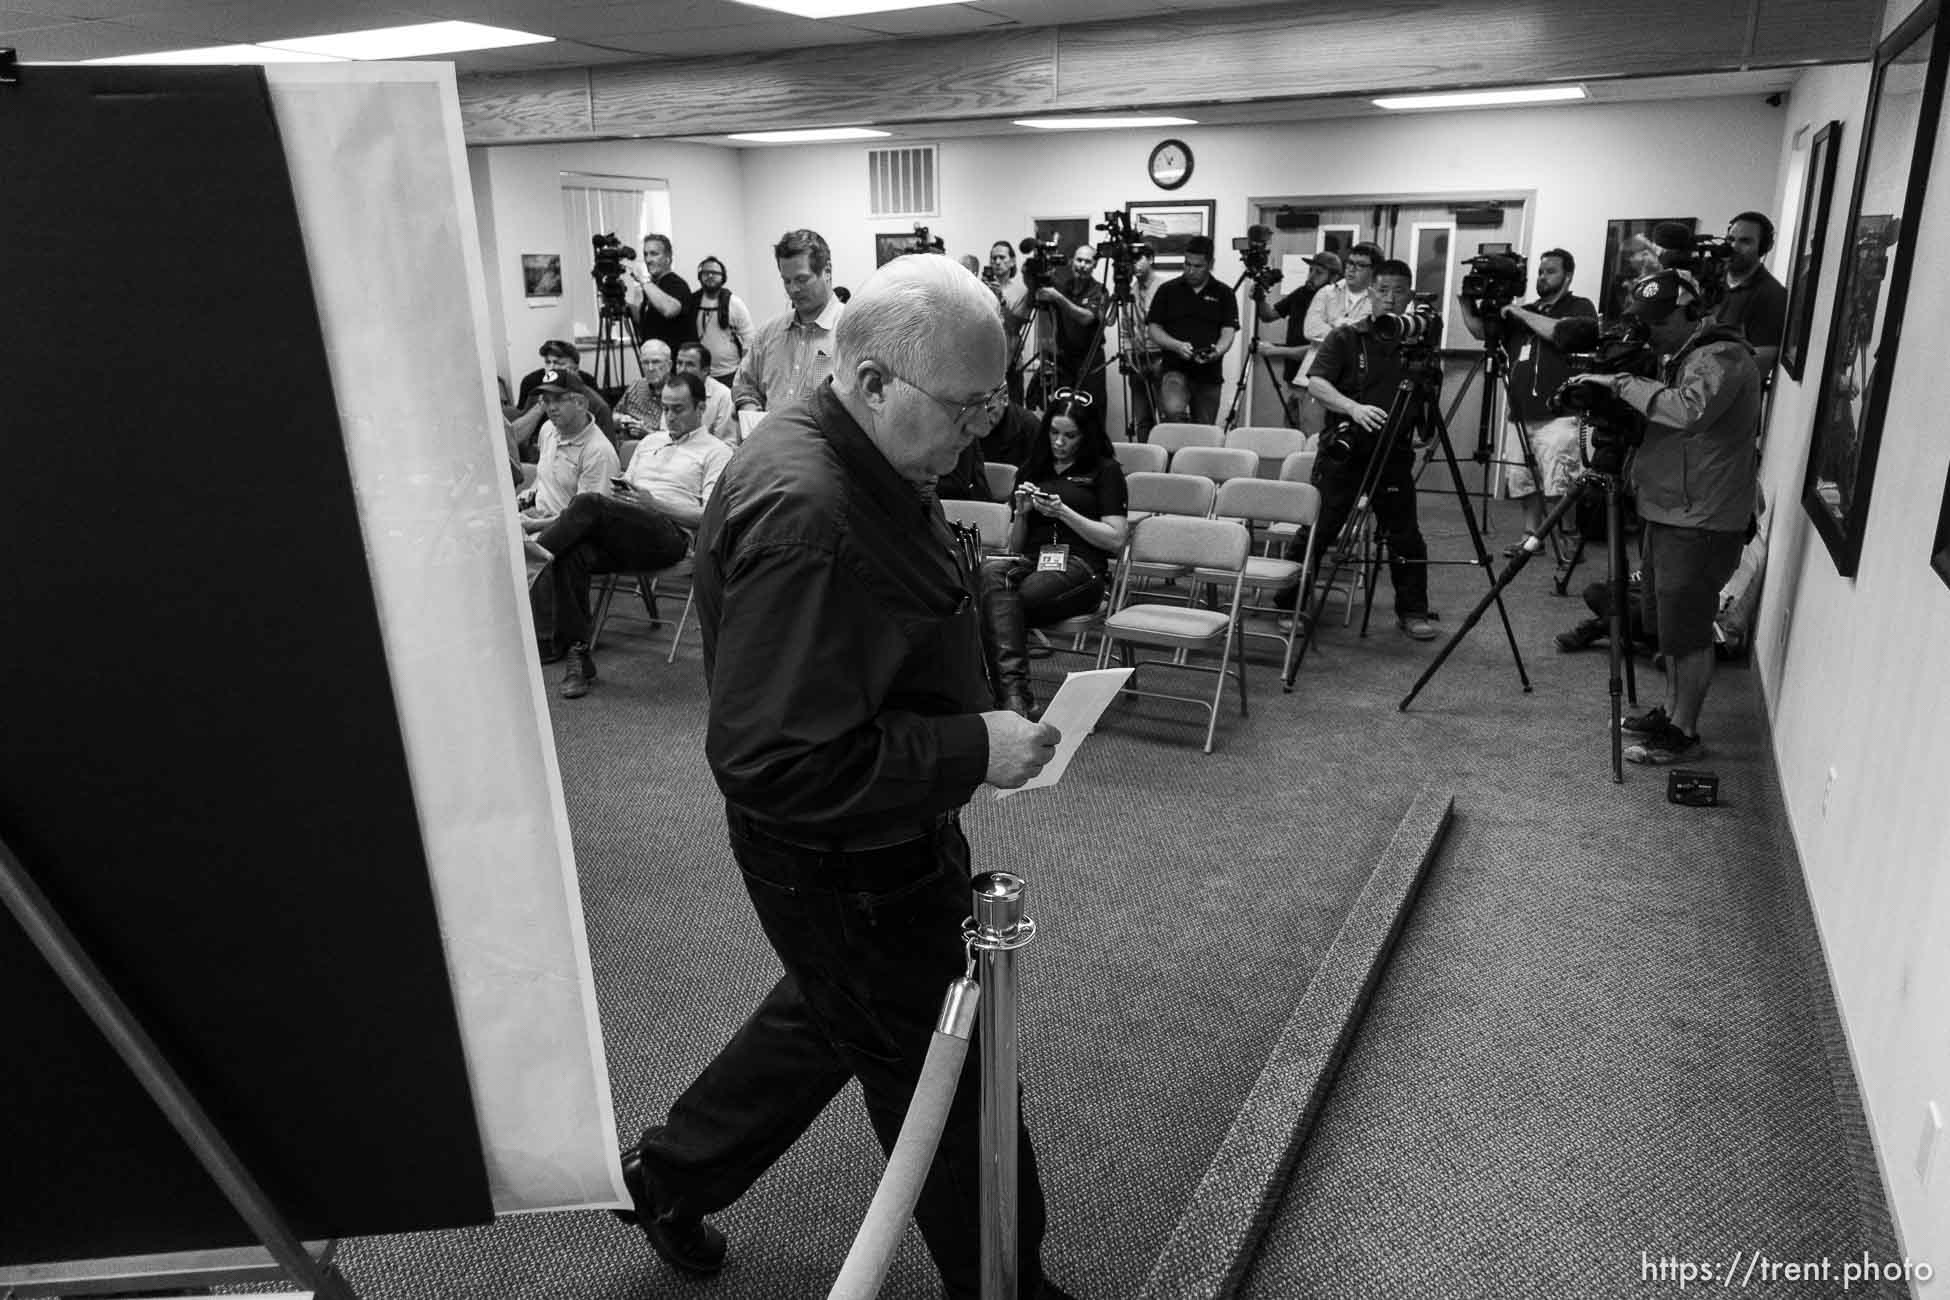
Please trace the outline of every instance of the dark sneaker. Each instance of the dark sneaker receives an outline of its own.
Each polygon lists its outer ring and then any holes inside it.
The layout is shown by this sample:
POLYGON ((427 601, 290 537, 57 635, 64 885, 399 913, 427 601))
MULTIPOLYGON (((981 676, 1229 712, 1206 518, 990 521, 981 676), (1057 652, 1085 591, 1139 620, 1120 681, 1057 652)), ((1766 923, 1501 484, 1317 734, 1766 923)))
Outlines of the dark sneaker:
POLYGON ((1668 713, 1662 706, 1655 706, 1623 719, 1620 726, 1624 732, 1641 736, 1649 736, 1663 732, 1671 725, 1668 713))
POLYGON ((1569 653, 1581 651, 1609 636, 1609 624, 1597 619, 1589 619, 1568 630, 1557 633, 1554 639, 1558 650, 1569 653))
POLYGON ((1705 756, 1705 749, 1698 735, 1689 735, 1671 725, 1658 732, 1650 735, 1624 748, 1623 759, 1631 763, 1656 766, 1693 761, 1705 756))
POLYGON ((620 1221, 641 1228, 653 1250, 670 1266, 680 1271, 697 1275, 715 1274, 723 1268, 728 1246, 722 1232, 700 1219, 679 1219, 664 1211, 658 1211, 642 1170, 639 1150, 631 1149, 622 1156, 623 1178, 632 1198, 633 1212, 613 1211, 620 1221))
POLYGON ((585 643, 572 644, 567 653, 568 666, 565 670, 559 691, 561 697, 567 699, 581 698, 587 694, 591 683, 597 676, 596 667, 585 643))
POLYGON ((1431 620, 1432 616, 1427 614, 1398 615, 1398 625, 1405 635, 1417 641, 1429 641, 1435 639, 1438 634, 1431 620))

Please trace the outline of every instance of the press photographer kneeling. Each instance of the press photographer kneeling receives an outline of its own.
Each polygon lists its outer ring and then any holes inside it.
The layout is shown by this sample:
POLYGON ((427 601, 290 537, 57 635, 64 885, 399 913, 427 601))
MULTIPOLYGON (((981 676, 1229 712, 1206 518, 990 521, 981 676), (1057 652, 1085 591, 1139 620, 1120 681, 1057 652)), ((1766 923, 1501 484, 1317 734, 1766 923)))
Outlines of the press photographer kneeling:
MULTIPOLYGON (((1322 434, 1312 480, 1321 493, 1321 556, 1335 543, 1357 502, 1369 461, 1389 419, 1391 403, 1415 359, 1406 355, 1411 348, 1425 359, 1438 344, 1439 319, 1411 299, 1412 272, 1404 261, 1384 260, 1375 269, 1372 316, 1333 329, 1319 347, 1308 373, 1308 389, 1328 411, 1328 425, 1322 434)), ((1405 432, 1393 442, 1370 501, 1377 527, 1387 539, 1398 626, 1413 640, 1435 639, 1428 599, 1427 547, 1419 528, 1413 467, 1416 449, 1405 432)), ((1288 559, 1305 556, 1305 532, 1289 543, 1288 559)))
POLYGON ((1756 505, 1757 469, 1754 435, 1761 405, 1761 376, 1751 346, 1740 332, 1710 320, 1699 281, 1687 270, 1665 269, 1635 283, 1627 314, 1644 323, 1653 347, 1665 359, 1659 380, 1624 374, 1583 374, 1570 381, 1605 388, 1647 419, 1643 441, 1634 454, 1629 473, 1644 524, 1641 561, 1644 622, 1666 656, 1667 702, 1625 721, 1624 728, 1638 737, 1623 756, 1634 763, 1661 764, 1693 760, 1705 755, 1697 721, 1714 672, 1714 624, 1721 589, 1735 571, 1756 505))

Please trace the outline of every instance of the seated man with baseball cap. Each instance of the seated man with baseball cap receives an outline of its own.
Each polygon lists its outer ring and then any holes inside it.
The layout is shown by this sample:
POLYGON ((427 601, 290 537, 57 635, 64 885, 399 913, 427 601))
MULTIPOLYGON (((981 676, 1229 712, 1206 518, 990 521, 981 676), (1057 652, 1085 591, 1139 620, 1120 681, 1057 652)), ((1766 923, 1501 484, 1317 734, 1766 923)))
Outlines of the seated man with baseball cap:
POLYGON ((589 583, 592 573, 646 573, 674 565, 688 553, 702 512, 733 452, 701 429, 705 381, 694 372, 669 375, 661 392, 664 429, 645 438, 633 453, 627 474, 619 474, 612 454, 608 472, 596 485, 579 487, 572 500, 526 544, 537 627, 542 627, 545 603, 552 616, 551 636, 541 655, 545 663, 568 659, 560 690, 562 698, 581 698, 597 674, 588 646, 591 617, 589 583))
POLYGON ((1763 384, 1753 347, 1738 328, 1719 324, 1705 309, 1700 286, 1688 270, 1665 269, 1636 281, 1631 290, 1627 314, 1644 322, 1662 362, 1658 380, 1622 374, 1582 374, 1573 381, 1605 387, 1645 418, 1645 434, 1629 470, 1642 519, 1642 612, 1645 631, 1656 638, 1666 660, 1667 702, 1623 722, 1633 739, 1623 756, 1633 763, 1661 765, 1698 759, 1705 754, 1698 719, 1713 674, 1715 625, 1721 589, 1735 572, 1757 503, 1757 432, 1763 384))

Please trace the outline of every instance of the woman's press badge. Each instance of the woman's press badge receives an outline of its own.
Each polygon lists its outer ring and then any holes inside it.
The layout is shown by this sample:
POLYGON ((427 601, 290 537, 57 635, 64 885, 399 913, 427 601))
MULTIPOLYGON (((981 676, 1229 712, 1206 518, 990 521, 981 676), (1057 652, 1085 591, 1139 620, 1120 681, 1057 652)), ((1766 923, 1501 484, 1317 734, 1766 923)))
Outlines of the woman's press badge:
POLYGON ((1070 547, 1063 544, 1051 544, 1043 547, 1039 553, 1037 563, 1037 572, 1062 572, 1066 570, 1070 547))

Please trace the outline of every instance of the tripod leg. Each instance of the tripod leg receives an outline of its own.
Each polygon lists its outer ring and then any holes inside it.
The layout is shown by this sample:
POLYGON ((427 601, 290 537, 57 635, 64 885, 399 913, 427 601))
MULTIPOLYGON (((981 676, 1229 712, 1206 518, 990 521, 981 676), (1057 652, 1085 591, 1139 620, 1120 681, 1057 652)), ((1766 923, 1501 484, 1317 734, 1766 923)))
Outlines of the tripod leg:
POLYGON ((1617 478, 1606 476, 1606 505, 1610 610, 1609 689, 1611 718, 1611 753, 1614 783, 1622 783, 1623 711, 1621 692, 1628 692, 1632 702, 1637 703, 1632 644, 1630 640, 1630 616, 1626 562, 1624 550, 1621 491, 1617 478))
MULTIPOLYGON (((1478 564, 1482 566, 1492 585, 1491 590, 1523 691, 1528 694, 1532 689, 1520 648, 1500 593, 1505 583, 1499 581, 1483 535, 1471 510, 1468 493, 1446 424, 1439 411, 1431 407, 1428 414, 1433 423, 1434 435, 1445 459, 1453 488, 1469 531, 1478 564)), ((1538 532, 1538 539, 1547 536, 1556 519, 1564 513, 1560 508, 1538 532)), ((1524 563, 1532 552, 1533 539, 1527 535, 1524 543, 1525 551, 1518 564, 1524 563)))

